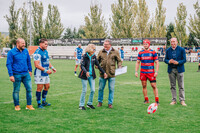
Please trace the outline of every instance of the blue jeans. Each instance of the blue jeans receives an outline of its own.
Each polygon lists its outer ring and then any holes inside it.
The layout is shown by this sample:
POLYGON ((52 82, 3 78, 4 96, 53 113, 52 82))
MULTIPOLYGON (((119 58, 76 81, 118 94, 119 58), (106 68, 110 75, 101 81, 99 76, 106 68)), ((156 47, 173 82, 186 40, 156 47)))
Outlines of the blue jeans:
POLYGON ((85 79, 80 80, 82 81, 82 92, 80 100, 80 102, 79 106, 84 106, 85 102, 85 97, 87 89, 87 81, 88 81, 90 86, 90 91, 91 89, 89 99, 87 104, 90 105, 92 105, 94 93, 95 91, 95 81, 91 75, 88 79, 88 80, 83 80, 85 79))
POLYGON ((109 95, 108 100, 108 104, 112 104, 113 102, 114 96, 114 92, 115 78, 111 78, 105 79, 100 77, 99 80, 99 85, 98 98, 98 102, 101 102, 102 104, 103 100, 104 89, 105 87, 107 79, 108 81, 109 95))
POLYGON ((29 73, 25 73, 27 74, 15 74, 13 75, 15 79, 15 82, 13 82, 13 96, 14 104, 15 106, 19 105, 19 94, 21 82, 23 83, 26 89, 26 93, 27 105, 31 105, 32 95, 32 85, 31 78, 29 73))

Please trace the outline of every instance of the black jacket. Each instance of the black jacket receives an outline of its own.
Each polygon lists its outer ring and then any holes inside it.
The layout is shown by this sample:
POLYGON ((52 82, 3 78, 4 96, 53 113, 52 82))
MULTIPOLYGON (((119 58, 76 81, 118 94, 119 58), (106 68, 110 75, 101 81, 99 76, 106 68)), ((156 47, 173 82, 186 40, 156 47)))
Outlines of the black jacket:
MULTIPOLYGON (((90 60, 87 54, 84 54, 82 59, 81 62, 81 71, 79 75, 79 78, 87 80, 87 78, 86 73, 89 72, 90 60)), ((98 61, 96 57, 96 55, 93 55, 91 60, 92 62, 91 61, 92 69, 92 73, 91 77, 92 75, 94 80, 96 77, 95 70, 94 69, 94 65, 96 65, 101 72, 101 73, 105 73, 105 72, 100 66, 98 61)))

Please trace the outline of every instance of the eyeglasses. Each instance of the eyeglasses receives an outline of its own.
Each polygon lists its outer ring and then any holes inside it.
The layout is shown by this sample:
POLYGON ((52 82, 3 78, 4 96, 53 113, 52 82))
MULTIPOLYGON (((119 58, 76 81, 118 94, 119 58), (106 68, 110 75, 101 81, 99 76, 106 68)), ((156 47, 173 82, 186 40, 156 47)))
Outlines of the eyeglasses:
POLYGON ((96 49, 93 49, 93 51, 96 51, 96 49))

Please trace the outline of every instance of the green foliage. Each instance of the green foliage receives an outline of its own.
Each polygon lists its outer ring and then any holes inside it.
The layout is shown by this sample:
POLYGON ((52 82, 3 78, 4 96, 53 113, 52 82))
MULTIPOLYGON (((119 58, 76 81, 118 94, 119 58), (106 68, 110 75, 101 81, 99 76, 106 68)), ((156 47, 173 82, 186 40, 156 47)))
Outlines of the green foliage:
POLYGON ((16 40, 19 36, 19 19, 20 9, 15 9, 15 2, 16 1, 12 0, 11 6, 9 7, 9 11, 10 15, 7 15, 5 16, 7 23, 8 21, 9 29, 10 45, 10 47, 11 47, 16 44, 16 40))
POLYGON ((81 37, 85 35, 85 32, 82 28, 81 26, 78 30, 78 32, 74 26, 73 31, 72 30, 72 29, 68 27, 67 29, 66 27, 66 30, 64 34, 63 39, 67 39, 78 38, 76 39, 81 38, 83 38, 81 37))
POLYGON ((195 36, 191 33, 190 32, 189 37, 187 44, 189 46, 193 46, 191 45, 195 46, 198 46, 198 44, 194 37, 195 36))
POLYGON ((29 32, 28 34, 29 28, 29 24, 30 22, 28 18, 28 11, 26 9, 26 5, 24 2, 23 6, 20 11, 21 11, 20 14, 21 12, 20 24, 19 29, 19 33, 20 37, 24 39, 26 43, 27 47, 29 44, 29 32))
MULTIPOLYGON (((78 78, 73 75, 74 67, 74 60, 51 60, 52 65, 57 69, 57 73, 50 75, 51 81, 47 97, 47 101, 53 105, 42 109, 38 109, 37 106, 35 94, 36 90, 36 85, 34 82, 34 77, 32 74, 32 103, 36 110, 34 111, 29 111, 25 109, 26 103, 26 91, 23 85, 21 83, 20 94, 20 103, 21 111, 15 112, 12 98, 13 84, 10 82, 6 67, 6 59, 0 59, 0 68, 1 72, 0 81, 0 89, 1 93, 0 98, 0 130, 2 133, 7 132, 16 132, 25 133, 30 132, 45 133, 49 132, 58 133, 68 132, 77 133, 81 132, 82 133, 112 133, 110 132, 119 133, 144 133, 148 132, 159 133, 199 133, 200 117, 199 113, 200 107, 199 96, 200 92, 199 73, 196 72, 198 63, 186 63, 185 66, 186 71, 184 74, 184 78, 187 107, 181 106, 178 99, 177 100, 178 104, 173 106, 169 105, 171 99, 171 95, 168 75, 167 72, 167 65, 161 61, 159 64, 159 73, 156 82, 159 94, 160 104, 157 111, 153 114, 147 114, 147 108, 150 104, 143 104, 143 98, 141 82, 138 77, 137 79, 134 75, 135 62, 129 62, 125 61, 123 62, 124 66, 128 66, 128 70, 127 73, 116 77, 115 84, 113 109, 109 109, 107 104, 108 100, 108 81, 104 91, 104 99, 103 106, 99 108, 97 106, 98 100, 99 74, 97 69, 96 71, 97 77, 95 80, 95 91, 93 105, 97 108, 93 110, 89 109, 83 111, 78 109, 80 97, 82 89, 81 79, 78 78)), ((147 87, 150 103, 154 103, 154 97, 153 90, 148 81, 147 87)), ((85 100, 86 104, 90 93, 89 83, 88 86, 85 100)), ((178 84, 177 86, 177 98, 178 96, 178 84)))
POLYGON ((164 23, 165 23, 165 19, 166 17, 165 12, 166 14, 166 8, 163 7, 163 0, 157 0, 157 5, 158 5, 156 9, 155 22, 155 28, 156 26, 155 31, 155 36, 153 37, 165 37, 166 35, 166 27, 164 23))
POLYGON ((32 7, 33 7, 32 11, 33 25, 33 31, 32 33, 33 37, 33 41, 34 45, 39 45, 39 39, 44 38, 45 38, 45 31, 43 21, 44 23, 43 18, 43 6, 42 2, 38 3, 39 2, 35 1, 33 2, 32 3, 32 7))
POLYGON ((135 2, 132 0, 118 0, 118 2, 111 5, 112 15, 111 19, 110 17, 111 27, 111 36, 114 38, 131 38, 135 36, 137 35, 135 33, 134 35, 135 24, 135 20, 134 22, 136 15, 137 11, 137 7, 136 2, 135 2))
POLYGON ((48 10, 45 26, 45 30, 44 28, 45 33, 45 37, 48 39, 56 39, 60 38, 62 33, 63 33, 64 30, 63 25, 61 22, 60 14, 58 10, 57 6, 52 6, 50 3, 48 6, 48 10))
POLYGON ((166 30, 167 32, 166 36, 167 38, 167 45, 170 46, 170 40, 173 36, 174 32, 174 25, 175 24, 171 23, 167 26, 166 30))
POLYGON ((148 25, 150 16, 149 12, 148 7, 145 0, 138 0, 138 5, 136 9, 137 9, 137 14, 136 19, 135 23, 136 22, 135 32, 137 36, 137 37, 141 38, 144 37, 148 37, 149 35, 149 23, 148 25))
POLYGON ((190 20, 189 24, 191 26, 188 26, 188 27, 190 31, 196 38, 200 39, 200 6, 198 2, 198 1, 194 4, 194 8, 196 12, 196 13, 192 18, 192 15, 190 15, 190 17, 189 22, 190 20))
POLYGON ((175 26, 174 31, 175 35, 177 38, 181 46, 185 46, 188 40, 188 37, 186 33, 186 21, 187 13, 186 8, 185 4, 184 6, 182 2, 181 4, 180 2, 179 7, 177 7, 177 17, 175 19, 175 26))
POLYGON ((104 17, 102 16, 102 12, 101 5, 95 4, 92 3, 90 7, 90 13, 88 13, 88 16, 85 16, 85 26, 84 24, 83 29, 85 33, 85 35, 83 34, 80 36, 83 38, 89 39, 94 38, 106 38, 108 36, 107 33, 107 25, 106 25, 104 17))

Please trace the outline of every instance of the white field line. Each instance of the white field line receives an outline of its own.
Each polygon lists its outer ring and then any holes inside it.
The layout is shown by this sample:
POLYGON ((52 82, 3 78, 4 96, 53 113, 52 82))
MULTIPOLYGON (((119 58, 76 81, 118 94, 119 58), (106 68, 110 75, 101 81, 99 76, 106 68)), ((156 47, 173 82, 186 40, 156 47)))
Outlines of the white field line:
MULTIPOLYGON (((70 94, 76 93, 81 91, 74 91, 72 92, 60 93, 58 94, 48 95, 48 97, 61 96, 59 95, 70 94)), ((130 82, 126 83, 122 83, 114 86, 117 87, 123 85, 127 85, 134 84, 134 82, 130 82)), ((10 101, 6 102, 0 102, 0 104, 8 104, 13 103, 13 101, 10 101)), ((24 101, 27 99, 21 99, 18 101, 24 101)), ((98 88, 95 88, 96 91, 98 88)), ((34 96, 31 97, 34 98, 34 96)))

